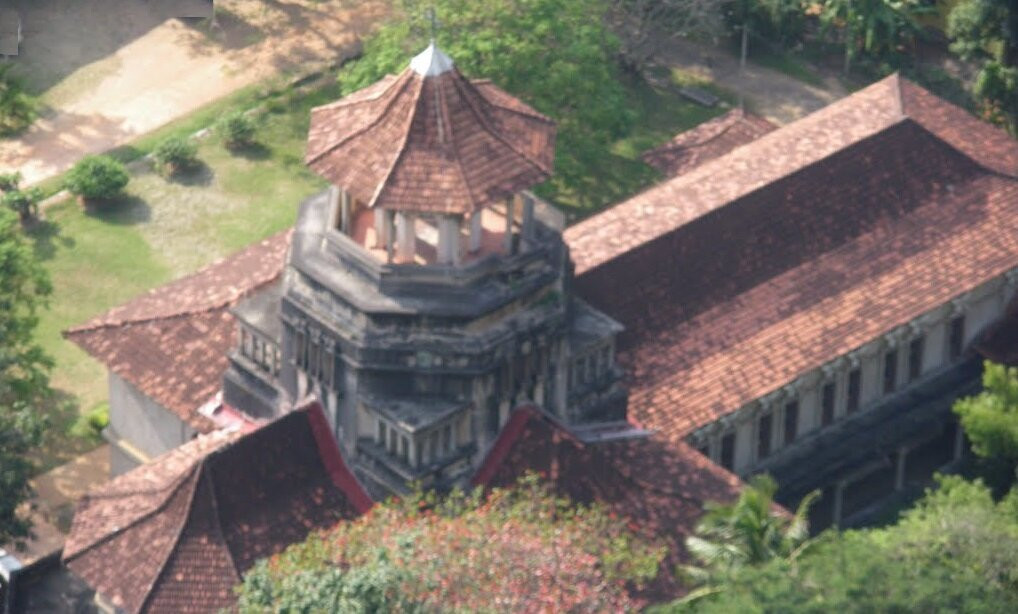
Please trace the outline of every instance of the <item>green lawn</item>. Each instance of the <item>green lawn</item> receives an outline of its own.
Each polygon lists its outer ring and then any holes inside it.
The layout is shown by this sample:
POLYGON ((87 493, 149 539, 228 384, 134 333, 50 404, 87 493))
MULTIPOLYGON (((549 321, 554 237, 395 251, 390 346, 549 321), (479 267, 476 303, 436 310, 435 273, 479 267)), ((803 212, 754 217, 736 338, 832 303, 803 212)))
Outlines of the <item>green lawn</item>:
POLYGON ((37 252, 52 277, 54 288, 48 311, 43 312, 37 334, 43 349, 55 359, 52 382, 61 404, 52 417, 55 423, 43 462, 50 467, 81 447, 65 435, 78 414, 104 403, 107 394, 105 368, 60 336, 60 332, 162 283, 195 270, 250 243, 293 224, 298 202, 326 185, 301 164, 309 107, 339 96, 334 85, 308 96, 290 96, 259 117, 259 139, 263 145, 237 153, 228 152, 213 134, 200 142, 201 168, 186 175, 166 180, 141 161, 132 164, 132 176, 124 198, 101 211, 86 211, 72 198, 48 208, 45 220, 30 231, 37 252))
POLYGON ((759 51, 755 51, 750 55, 749 60, 754 63, 777 71, 814 87, 824 87, 823 79, 809 64, 787 51, 775 51, 760 49, 759 51))

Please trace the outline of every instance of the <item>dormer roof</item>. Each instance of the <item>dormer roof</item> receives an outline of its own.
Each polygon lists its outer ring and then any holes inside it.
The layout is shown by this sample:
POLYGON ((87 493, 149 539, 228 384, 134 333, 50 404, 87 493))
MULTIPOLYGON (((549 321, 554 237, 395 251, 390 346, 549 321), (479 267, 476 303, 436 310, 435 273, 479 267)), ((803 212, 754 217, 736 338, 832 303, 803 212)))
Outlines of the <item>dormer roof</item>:
POLYGON ((432 42, 399 76, 391 75, 336 102, 312 109, 306 161, 311 169, 371 207, 408 212, 458 214, 470 213, 547 179, 552 174, 555 136, 554 122, 486 80, 469 80, 460 73, 451 59, 432 42))

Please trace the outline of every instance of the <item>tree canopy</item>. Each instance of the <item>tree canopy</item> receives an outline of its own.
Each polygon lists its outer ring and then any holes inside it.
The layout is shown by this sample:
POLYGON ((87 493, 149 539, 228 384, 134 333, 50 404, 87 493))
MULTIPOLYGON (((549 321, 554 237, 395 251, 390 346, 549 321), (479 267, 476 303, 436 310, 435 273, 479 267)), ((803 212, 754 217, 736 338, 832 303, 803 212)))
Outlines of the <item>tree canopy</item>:
POLYGON ((986 115, 1003 123, 1014 133, 1018 132, 1018 8, 1012 0, 960 0, 952 10, 948 19, 948 34, 952 40, 951 49, 965 59, 981 62, 974 84, 974 92, 982 101, 986 115))
POLYGON ((694 534, 686 539, 687 550, 700 566, 687 566, 685 570, 690 579, 699 584, 709 585, 728 575, 738 568, 779 558, 793 558, 808 544, 809 532, 807 517, 809 507, 817 496, 815 492, 804 498, 795 514, 790 516, 778 511, 773 501, 778 485, 769 475, 754 476, 735 502, 728 504, 708 503, 694 534))
POLYGON ((33 333, 38 321, 38 310, 43 307, 51 288, 47 275, 37 260, 31 247, 19 232, 17 219, 13 212, 0 208, 0 333, 0 494, 0 542, 27 537, 30 527, 27 519, 18 513, 18 506, 30 495, 28 482, 33 466, 27 455, 39 442, 44 424, 41 409, 49 394, 48 376, 51 362, 34 340, 33 333))
POLYGON ((733 572, 713 595, 694 601, 658 608, 658 612, 824 613, 927 612, 1006 613, 1018 610, 1018 497, 1013 494, 996 504, 988 488, 980 482, 967 482, 959 477, 946 477, 895 525, 884 528, 824 533, 799 559, 775 558, 761 565, 743 567, 733 572))
POLYGON ((605 25, 606 4, 603 0, 496 0, 481 2, 470 0, 404 0, 400 16, 381 28, 364 42, 363 56, 340 71, 339 81, 347 93, 374 83, 388 73, 399 73, 406 67, 409 59, 426 47, 431 31, 424 12, 433 5, 440 26, 437 32, 437 42, 468 78, 490 78, 500 87, 518 97, 558 122, 555 176, 539 190, 552 199, 559 190, 583 195, 582 185, 592 161, 606 155, 613 140, 628 131, 635 116, 627 106, 618 68, 619 40, 605 25))
POLYGON ((623 524, 598 507, 578 506, 550 494, 534 476, 527 476, 512 489, 496 489, 487 495, 455 493, 443 498, 423 494, 381 504, 357 521, 344 523, 253 567, 238 590, 241 611, 443 611, 475 611, 486 603, 494 611, 626 611, 638 605, 630 599, 626 584, 647 581, 656 575, 663 551, 635 537, 623 524))
POLYGON ((983 384, 984 390, 976 396, 959 399, 952 408, 958 415, 975 454, 987 462, 991 480, 998 488, 1005 490, 1010 487, 1016 476, 1015 471, 1018 466, 1018 369, 988 362, 984 362, 983 384))

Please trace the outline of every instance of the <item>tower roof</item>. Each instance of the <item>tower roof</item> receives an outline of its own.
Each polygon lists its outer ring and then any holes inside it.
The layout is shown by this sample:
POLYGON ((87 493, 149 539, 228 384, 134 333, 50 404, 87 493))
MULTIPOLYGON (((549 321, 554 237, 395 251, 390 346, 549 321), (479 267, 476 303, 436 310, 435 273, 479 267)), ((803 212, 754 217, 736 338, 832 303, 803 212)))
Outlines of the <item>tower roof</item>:
POLYGON ((554 122, 486 80, 467 80, 449 57, 432 42, 399 76, 391 75, 336 102, 312 110, 306 161, 313 170, 372 207, 420 213, 469 213, 549 178, 553 166, 555 131, 554 122))

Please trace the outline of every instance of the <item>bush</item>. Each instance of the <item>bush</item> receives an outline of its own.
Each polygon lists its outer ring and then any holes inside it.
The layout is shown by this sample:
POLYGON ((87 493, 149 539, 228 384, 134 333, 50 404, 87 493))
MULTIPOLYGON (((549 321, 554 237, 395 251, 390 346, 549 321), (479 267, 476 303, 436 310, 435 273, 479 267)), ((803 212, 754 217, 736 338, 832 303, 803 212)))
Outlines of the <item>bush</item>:
POLYGON ((171 174, 183 170, 196 166, 198 162, 197 153, 197 146, 192 140, 182 137, 171 137, 160 143, 153 152, 153 156, 159 166, 171 174))
POLYGON ((26 92, 22 80, 11 73, 13 64, 0 63, 0 135, 6 135, 18 132, 29 126, 35 119, 37 112, 37 101, 26 92))
POLYGON ((5 192, 13 190, 17 190, 23 177, 20 172, 13 172, 11 173, 0 173, 0 191, 5 192))
POLYGON ((101 440, 101 432, 109 425, 109 404, 103 403, 83 414, 79 415, 71 426, 69 430, 70 435, 77 438, 97 441, 101 440))
POLYGON ((99 155, 91 155, 83 158, 74 166, 68 174, 64 185, 70 192, 87 200, 105 200, 118 196, 129 180, 129 175, 123 164, 109 156, 99 155))
POLYGON ((42 191, 38 188, 29 188, 25 190, 14 188, 6 191, 0 200, 3 204, 17 213, 21 222, 24 223, 36 216, 38 212, 38 205, 43 196, 42 191))
POLYGON ((255 128, 255 122, 246 114, 239 112, 235 112, 224 117, 217 123, 217 131, 228 148, 235 148, 252 145, 254 142, 255 128))

